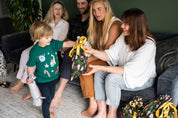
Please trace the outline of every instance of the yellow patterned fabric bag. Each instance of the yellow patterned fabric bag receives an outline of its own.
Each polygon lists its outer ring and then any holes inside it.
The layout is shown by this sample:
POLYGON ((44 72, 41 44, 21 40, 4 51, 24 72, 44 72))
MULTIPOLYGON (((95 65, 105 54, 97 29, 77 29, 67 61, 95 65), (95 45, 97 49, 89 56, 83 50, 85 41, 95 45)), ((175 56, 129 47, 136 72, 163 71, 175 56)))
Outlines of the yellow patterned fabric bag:
POLYGON ((143 110, 144 116, 146 116, 148 118, 177 118, 177 111, 175 105, 173 105, 172 101, 171 103, 172 99, 169 95, 160 95, 158 98, 154 99, 152 99, 145 104, 143 110), (176 115, 176 117, 173 116, 176 115))
POLYGON ((123 109, 122 107, 122 110, 120 114, 121 114, 121 118, 145 118, 147 117, 143 117, 143 112, 142 114, 143 106, 142 97, 138 96, 137 96, 132 99, 134 100, 131 100, 128 104, 127 103, 123 109))

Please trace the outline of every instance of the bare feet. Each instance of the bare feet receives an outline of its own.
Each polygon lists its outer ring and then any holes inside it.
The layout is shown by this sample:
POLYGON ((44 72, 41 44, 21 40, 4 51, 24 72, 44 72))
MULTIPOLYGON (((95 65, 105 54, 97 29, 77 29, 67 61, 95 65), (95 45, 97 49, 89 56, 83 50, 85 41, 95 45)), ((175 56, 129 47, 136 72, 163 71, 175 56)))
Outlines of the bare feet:
POLYGON ((91 117, 96 113, 97 109, 97 104, 95 100, 93 99, 91 100, 90 98, 90 103, 88 109, 84 111, 81 113, 82 115, 87 117, 91 117))
POLYGON ((53 118, 55 117, 55 114, 52 112, 50 112, 50 117, 53 118))
POLYGON ((117 112, 118 106, 113 106, 109 105, 109 110, 107 116, 107 118, 117 118, 117 112))
POLYGON ((106 113, 99 113, 94 117, 92 118, 106 118, 106 113))
POLYGON ((21 99, 25 101, 26 100, 32 98, 31 93, 29 93, 25 95, 25 96, 21 99))
POLYGON ((98 109, 97 115, 94 117, 92 118, 106 118, 106 101, 97 101, 98 109))
POLYGON ((22 89, 24 85, 23 81, 22 83, 20 79, 18 79, 14 86, 11 87, 9 91, 9 92, 14 93, 18 93, 21 89, 21 87, 22 89))
POLYGON ((62 96, 58 96, 56 94, 52 100, 51 104, 50 105, 49 111, 53 111, 53 110, 57 109, 57 108, 59 105, 62 99, 62 96))
POLYGON ((96 108, 88 107, 89 108, 81 113, 81 114, 86 117, 91 117, 96 113, 97 109, 97 106, 96 108))

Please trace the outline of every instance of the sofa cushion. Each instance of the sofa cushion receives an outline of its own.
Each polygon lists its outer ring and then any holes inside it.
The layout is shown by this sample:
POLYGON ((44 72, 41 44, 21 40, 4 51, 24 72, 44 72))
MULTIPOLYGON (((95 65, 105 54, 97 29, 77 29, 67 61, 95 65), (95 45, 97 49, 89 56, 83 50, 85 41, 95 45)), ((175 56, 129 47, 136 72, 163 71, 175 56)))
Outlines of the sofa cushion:
POLYGON ((143 98, 143 102, 145 102, 156 97, 156 95, 155 86, 152 87, 151 87, 141 90, 136 91, 132 91, 122 90, 121 93, 121 101, 124 102, 128 103, 129 101, 133 99, 134 96, 141 96, 143 98))
POLYGON ((17 64, 18 65, 20 60, 21 54, 24 49, 28 48, 28 46, 23 46, 25 47, 22 47, 18 49, 12 50, 9 54, 10 58, 7 60, 10 61, 12 63, 17 64))

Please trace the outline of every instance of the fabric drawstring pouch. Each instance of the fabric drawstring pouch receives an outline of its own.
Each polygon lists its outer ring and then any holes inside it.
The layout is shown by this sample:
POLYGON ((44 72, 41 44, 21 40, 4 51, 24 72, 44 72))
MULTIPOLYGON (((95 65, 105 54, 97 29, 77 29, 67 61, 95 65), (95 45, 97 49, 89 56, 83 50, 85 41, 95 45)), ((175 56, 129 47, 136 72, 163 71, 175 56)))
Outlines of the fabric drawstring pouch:
POLYGON ((158 98, 154 99, 152 99, 146 103, 143 110, 144 116, 146 116, 148 118, 177 118, 177 111, 175 106, 172 102, 171 103, 172 99, 169 95, 160 95, 158 98), (172 117, 174 116, 176 115, 176 117, 172 117))
POLYGON ((1 50, 0 51, 0 79, 6 79, 7 77, 7 67, 5 58, 1 50))
MULTIPOLYGON (((7 67, 5 58, 1 50, 0 51, 0 80, 5 80, 7 77, 7 67)), ((7 88, 11 85, 11 83, 6 81, 0 81, 0 87, 7 88)))
POLYGON ((86 72, 87 68, 87 63, 88 57, 86 53, 86 51, 84 47, 85 44, 89 44, 86 37, 85 36, 81 36, 79 42, 78 40, 78 44, 74 45, 72 49, 70 50, 69 55, 72 59, 71 74, 71 81, 75 78, 76 78, 83 73, 86 72))
POLYGON ((175 106, 171 101, 172 101, 172 98, 168 95, 161 95, 157 98, 152 99, 145 103, 142 102, 142 98, 137 96, 133 98, 134 99, 130 101, 128 105, 127 103, 126 105, 121 112, 121 118, 177 118, 177 110, 175 106))
POLYGON ((142 114, 143 105, 142 98, 139 96, 137 96, 132 99, 134 100, 132 100, 127 104, 125 106, 121 112, 121 118, 142 118, 143 112, 142 114))

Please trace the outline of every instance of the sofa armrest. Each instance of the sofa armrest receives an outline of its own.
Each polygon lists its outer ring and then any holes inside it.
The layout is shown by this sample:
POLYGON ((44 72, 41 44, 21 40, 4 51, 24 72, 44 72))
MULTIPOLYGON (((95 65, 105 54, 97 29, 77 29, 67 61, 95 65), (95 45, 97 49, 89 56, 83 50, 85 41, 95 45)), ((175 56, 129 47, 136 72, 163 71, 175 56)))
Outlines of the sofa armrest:
POLYGON ((21 54, 23 50, 32 45, 33 45, 33 41, 31 39, 30 35, 28 31, 21 31, 23 32, 11 33, 13 34, 4 35, 2 38, 2 50, 6 59, 7 62, 12 62, 10 63, 18 64, 20 59, 21 54))
POLYGON ((159 76, 158 81, 157 90, 157 94, 158 96, 163 94, 167 94, 171 96, 173 98, 173 102, 177 107, 178 103, 178 90, 177 92, 178 86, 178 63, 175 63, 177 64, 171 66, 164 72, 159 76))

